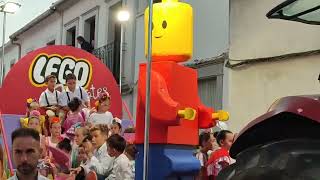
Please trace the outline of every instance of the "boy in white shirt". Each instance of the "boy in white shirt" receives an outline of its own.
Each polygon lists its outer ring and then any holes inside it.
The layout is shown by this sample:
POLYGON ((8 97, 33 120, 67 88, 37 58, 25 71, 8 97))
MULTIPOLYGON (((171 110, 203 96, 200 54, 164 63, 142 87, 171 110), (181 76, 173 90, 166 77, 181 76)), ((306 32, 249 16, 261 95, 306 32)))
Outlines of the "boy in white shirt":
POLYGON ((113 134, 115 135, 110 136, 107 141, 107 149, 108 153, 111 157, 115 157, 115 158, 111 174, 108 176, 107 180, 133 180, 132 170, 131 167, 131 163, 127 156, 124 153, 125 148, 126 146, 126 142, 124 138, 117 134, 113 134))
POLYGON ((75 172, 79 172, 83 169, 86 176, 90 171, 93 171, 98 175, 99 179, 108 177, 110 173, 112 168, 112 164, 114 163, 114 158, 109 156, 107 153, 107 148, 106 141, 108 134, 108 127, 105 125, 99 124, 90 129, 90 131, 92 138, 92 144, 95 149, 96 150, 92 153, 88 153, 87 156, 88 161, 82 165, 74 170, 75 172))
POLYGON ((68 111, 69 109, 67 105, 74 97, 81 99, 86 107, 90 107, 90 99, 87 92, 84 88, 80 86, 76 86, 76 76, 73 74, 71 73, 66 76, 66 83, 67 87, 65 91, 63 91, 60 97, 61 106, 62 106, 64 110, 68 111))
POLYGON ((40 94, 39 101, 40 107, 44 108, 46 110, 52 110, 57 113, 58 109, 59 111, 60 102, 59 100, 60 96, 60 92, 56 90, 55 91, 56 81, 56 77, 53 75, 49 75, 45 78, 45 82, 47 86, 47 89, 40 94))

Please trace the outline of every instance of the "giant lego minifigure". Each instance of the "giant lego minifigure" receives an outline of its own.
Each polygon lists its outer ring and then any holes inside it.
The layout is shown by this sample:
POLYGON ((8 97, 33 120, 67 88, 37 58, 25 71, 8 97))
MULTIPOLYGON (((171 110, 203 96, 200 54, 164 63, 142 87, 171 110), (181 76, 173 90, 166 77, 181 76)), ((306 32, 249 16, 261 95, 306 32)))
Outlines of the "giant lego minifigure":
MULTIPOLYGON (((228 120, 228 113, 221 111, 214 112, 212 108, 206 107, 201 103, 198 95, 197 78, 197 71, 177 63, 186 61, 191 58, 193 45, 193 22, 192 7, 188 4, 180 2, 177 0, 164 0, 160 3, 153 4, 153 38, 151 83, 150 130, 149 169, 148 180, 179 179, 189 179, 199 172, 200 167, 200 163, 193 155, 194 148, 198 144, 199 128, 208 128, 216 125, 216 120, 228 120)), ((139 73, 138 92, 137 110, 136 131, 136 142, 139 152, 136 162, 136 180, 141 180, 143 171, 143 153, 144 131, 145 104, 146 98, 146 64, 141 64, 139 73)), ((145 12, 145 27, 147 27, 148 21, 148 8, 145 12)), ((146 29, 145 36, 147 42, 148 33, 146 29)))

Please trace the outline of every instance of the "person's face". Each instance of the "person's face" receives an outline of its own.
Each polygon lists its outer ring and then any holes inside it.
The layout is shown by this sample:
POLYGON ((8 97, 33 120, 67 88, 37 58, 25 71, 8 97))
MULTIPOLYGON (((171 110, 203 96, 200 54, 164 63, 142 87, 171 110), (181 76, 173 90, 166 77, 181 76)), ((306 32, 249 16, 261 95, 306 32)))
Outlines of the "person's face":
POLYGON ((56 83, 56 79, 54 78, 50 78, 47 83, 48 89, 53 90, 54 90, 56 83))
POLYGON ((203 143, 203 148, 205 148, 207 150, 212 150, 213 148, 213 144, 215 139, 213 135, 211 136, 210 134, 210 139, 207 141, 203 143))
POLYGON ((53 123, 51 126, 50 133, 51 131, 52 136, 53 136, 57 137, 61 135, 61 124, 59 123, 53 123))
POLYGON ((216 140, 216 139, 213 134, 209 135, 211 136, 212 142, 212 150, 220 148, 219 147, 219 146, 216 140))
POLYGON ((39 119, 35 118, 31 118, 30 120, 29 118, 28 127, 32 129, 38 130, 39 126, 40 126, 39 119))
POLYGON ((76 144, 79 145, 80 145, 84 138, 83 132, 81 128, 77 128, 79 129, 76 129, 75 134, 75 139, 74 139, 76 144))
POLYGON ((86 153, 84 148, 83 147, 79 147, 78 155, 78 159, 81 161, 85 160, 87 157, 87 153, 86 153))
POLYGON ((91 132, 92 138, 92 143, 95 148, 98 148, 102 146, 105 142, 107 137, 106 136, 103 132, 102 134, 100 130, 96 130, 96 131, 91 132))
POLYGON ((71 89, 71 91, 75 90, 76 84, 76 80, 73 79, 69 79, 66 83, 70 91, 71 89))
POLYGON ((94 149, 94 148, 93 144, 89 141, 85 141, 87 142, 83 142, 83 148, 86 155, 90 153, 93 153, 94 149))
POLYGON ((115 157, 116 155, 116 150, 108 145, 107 144, 108 148, 107 146, 107 153, 110 155, 108 156, 115 157))
POLYGON ((227 137, 223 140, 221 140, 221 147, 223 147, 228 150, 230 149, 233 143, 234 135, 231 133, 227 133, 226 136, 227 137))
POLYGON ((13 154, 13 160, 17 168, 17 171, 23 175, 31 175, 31 174, 36 172, 37 171, 37 167, 38 161, 40 158, 41 153, 40 148, 40 142, 35 140, 31 137, 19 137, 14 140, 12 148, 13 154))
POLYGON ((38 110, 40 108, 39 103, 35 102, 32 102, 30 105, 29 112, 30 110, 30 112, 34 110, 38 110))
POLYGON ((110 100, 107 100, 105 101, 101 103, 100 102, 99 109, 102 113, 103 112, 107 112, 109 110, 110 104, 110 100))
POLYGON ((114 134, 119 134, 120 135, 121 134, 121 130, 117 123, 113 123, 111 127, 111 132, 112 136, 114 134))

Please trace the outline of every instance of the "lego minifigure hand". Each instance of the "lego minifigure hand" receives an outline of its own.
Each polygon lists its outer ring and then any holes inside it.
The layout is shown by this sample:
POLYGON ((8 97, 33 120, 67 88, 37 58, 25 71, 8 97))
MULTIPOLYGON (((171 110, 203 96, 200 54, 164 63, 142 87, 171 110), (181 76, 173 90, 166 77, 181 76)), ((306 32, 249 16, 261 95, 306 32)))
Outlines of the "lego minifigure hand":
POLYGON ((181 118, 188 120, 194 120, 196 115, 196 110, 191 108, 186 108, 183 110, 179 110, 178 112, 178 116, 181 118))
POLYGON ((212 119, 214 119, 220 121, 228 121, 229 117, 229 113, 225 111, 221 110, 217 111, 216 113, 212 113, 212 119))

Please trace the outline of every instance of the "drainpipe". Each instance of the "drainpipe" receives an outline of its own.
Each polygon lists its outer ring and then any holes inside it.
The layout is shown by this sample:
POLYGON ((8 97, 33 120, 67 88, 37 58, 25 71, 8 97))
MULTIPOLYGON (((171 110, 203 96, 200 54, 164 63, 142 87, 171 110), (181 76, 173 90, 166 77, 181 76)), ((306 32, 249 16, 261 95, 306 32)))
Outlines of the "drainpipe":
POLYGON ((12 45, 14 45, 18 46, 18 60, 22 59, 21 58, 21 44, 17 42, 14 42, 18 39, 16 38, 14 39, 10 38, 10 41, 12 45))

